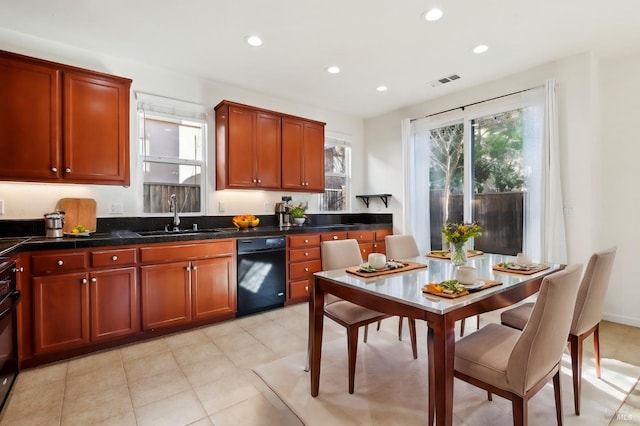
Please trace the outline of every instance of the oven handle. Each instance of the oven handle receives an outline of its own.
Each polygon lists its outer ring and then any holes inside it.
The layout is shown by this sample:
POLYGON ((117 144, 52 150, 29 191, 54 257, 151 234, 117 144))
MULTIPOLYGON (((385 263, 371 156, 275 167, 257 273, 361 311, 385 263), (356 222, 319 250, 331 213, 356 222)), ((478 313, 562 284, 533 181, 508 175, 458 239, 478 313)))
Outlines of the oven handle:
POLYGON ((4 311, 0 312, 0 320, 4 318, 6 316, 11 313, 11 311, 15 309, 21 298, 21 293, 19 290, 15 290, 6 297, 14 299, 13 303, 7 308, 4 311))

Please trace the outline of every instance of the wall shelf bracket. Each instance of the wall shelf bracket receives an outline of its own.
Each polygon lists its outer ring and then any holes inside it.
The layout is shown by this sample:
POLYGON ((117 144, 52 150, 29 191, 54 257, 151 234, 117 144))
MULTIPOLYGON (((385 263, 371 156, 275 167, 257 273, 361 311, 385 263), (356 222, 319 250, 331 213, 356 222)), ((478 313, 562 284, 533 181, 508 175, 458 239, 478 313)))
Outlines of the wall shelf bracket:
POLYGON ((365 195, 356 195, 356 198, 358 198, 362 200, 366 206, 368 209, 369 207, 369 199, 372 197, 379 197, 386 207, 388 208, 388 197, 392 197, 392 194, 369 194, 365 195))

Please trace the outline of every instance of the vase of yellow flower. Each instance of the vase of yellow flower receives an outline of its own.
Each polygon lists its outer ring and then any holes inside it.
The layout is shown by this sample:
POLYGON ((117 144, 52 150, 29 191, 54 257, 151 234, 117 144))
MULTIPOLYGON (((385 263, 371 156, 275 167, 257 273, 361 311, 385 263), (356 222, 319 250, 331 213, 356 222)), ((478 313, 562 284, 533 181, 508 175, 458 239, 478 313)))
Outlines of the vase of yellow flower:
POLYGON ((442 225, 442 233, 445 239, 449 242, 449 246, 451 258, 451 262, 455 265, 461 265, 467 262, 467 252, 465 244, 470 238, 476 237, 481 235, 481 228, 476 222, 470 223, 459 223, 461 224, 447 222, 442 225))

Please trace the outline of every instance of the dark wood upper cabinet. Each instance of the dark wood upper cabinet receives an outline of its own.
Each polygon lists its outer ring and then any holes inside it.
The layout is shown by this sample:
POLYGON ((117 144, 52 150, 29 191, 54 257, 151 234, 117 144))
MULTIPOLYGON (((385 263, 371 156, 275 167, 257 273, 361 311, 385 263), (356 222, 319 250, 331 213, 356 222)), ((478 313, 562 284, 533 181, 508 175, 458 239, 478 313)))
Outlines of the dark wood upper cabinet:
POLYGON ((324 125, 320 123, 286 116, 282 121, 283 171, 282 188, 287 190, 313 192, 324 192, 324 125))
POLYGON ((129 96, 131 80, 6 52, 0 50, 0 80, 4 89, 0 93, 0 148, 11 161, 6 161, 0 168, 0 180, 129 185, 129 96))
POLYGON ((228 101, 223 101, 215 107, 216 115, 216 189, 256 189, 324 192, 324 123, 313 121, 228 101))

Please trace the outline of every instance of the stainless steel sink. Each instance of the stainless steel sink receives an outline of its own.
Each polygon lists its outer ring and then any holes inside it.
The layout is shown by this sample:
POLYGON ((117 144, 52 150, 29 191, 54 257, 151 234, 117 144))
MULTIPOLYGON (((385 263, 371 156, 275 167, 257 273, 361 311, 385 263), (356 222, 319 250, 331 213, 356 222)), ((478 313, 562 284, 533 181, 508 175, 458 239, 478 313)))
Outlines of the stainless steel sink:
POLYGON ((200 229, 196 230, 188 229, 183 230, 163 230, 141 231, 137 231, 136 233, 141 236, 162 236, 181 235, 200 234, 207 233, 222 232, 217 229, 200 229))

